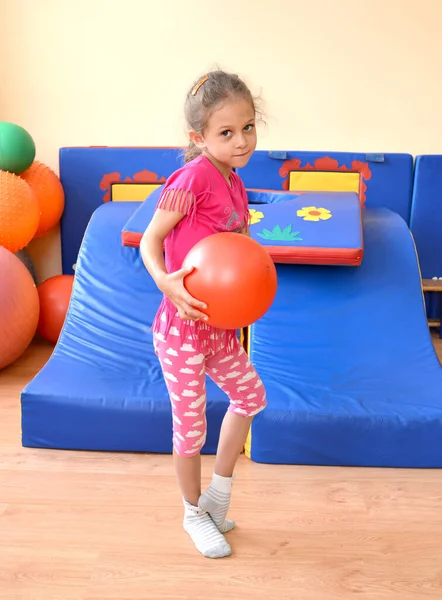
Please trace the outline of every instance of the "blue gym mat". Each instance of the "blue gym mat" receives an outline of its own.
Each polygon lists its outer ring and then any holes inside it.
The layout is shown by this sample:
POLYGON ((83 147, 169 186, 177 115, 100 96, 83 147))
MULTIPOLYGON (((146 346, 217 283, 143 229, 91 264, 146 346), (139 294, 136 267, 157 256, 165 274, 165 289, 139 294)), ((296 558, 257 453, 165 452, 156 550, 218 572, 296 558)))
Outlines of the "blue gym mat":
POLYGON ((362 265, 356 268, 278 265, 279 288, 274 304, 268 313, 251 328, 251 357, 267 388, 268 404, 266 410, 257 416, 252 424, 250 456, 254 461, 268 463, 402 467, 442 467, 442 370, 432 344, 426 319, 415 247, 407 225, 398 215, 386 209, 367 210, 363 217, 365 252, 362 265))
MULTIPOLYGON (((22 392, 22 441, 24 446, 71 449, 163 452, 172 452, 172 423, 170 403, 157 358, 154 354, 150 329, 161 295, 142 263, 139 252, 121 245, 121 229, 140 203, 110 203, 101 206, 92 216, 81 247, 70 306, 65 324, 55 351, 45 366, 22 392)), ((219 429, 228 405, 226 395, 209 380, 207 409, 208 433, 204 453, 216 452, 219 429)))

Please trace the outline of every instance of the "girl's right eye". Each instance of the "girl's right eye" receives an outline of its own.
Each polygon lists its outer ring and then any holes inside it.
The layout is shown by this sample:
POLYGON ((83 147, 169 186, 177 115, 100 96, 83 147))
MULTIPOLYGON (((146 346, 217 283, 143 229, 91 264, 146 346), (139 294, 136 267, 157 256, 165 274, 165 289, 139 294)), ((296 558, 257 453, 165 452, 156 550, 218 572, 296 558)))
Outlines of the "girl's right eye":
POLYGON ((230 133, 231 133, 230 130, 224 130, 226 131, 222 131, 221 134, 224 137, 229 137, 230 133))

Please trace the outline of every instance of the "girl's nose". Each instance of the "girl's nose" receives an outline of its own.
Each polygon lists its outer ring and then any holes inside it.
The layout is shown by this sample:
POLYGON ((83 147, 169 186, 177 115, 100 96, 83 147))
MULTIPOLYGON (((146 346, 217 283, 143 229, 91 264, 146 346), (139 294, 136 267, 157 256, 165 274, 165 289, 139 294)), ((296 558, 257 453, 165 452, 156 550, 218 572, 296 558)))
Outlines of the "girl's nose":
POLYGON ((238 134, 237 138, 236 143, 237 148, 243 148, 246 146, 246 142, 245 138, 243 134, 238 134))

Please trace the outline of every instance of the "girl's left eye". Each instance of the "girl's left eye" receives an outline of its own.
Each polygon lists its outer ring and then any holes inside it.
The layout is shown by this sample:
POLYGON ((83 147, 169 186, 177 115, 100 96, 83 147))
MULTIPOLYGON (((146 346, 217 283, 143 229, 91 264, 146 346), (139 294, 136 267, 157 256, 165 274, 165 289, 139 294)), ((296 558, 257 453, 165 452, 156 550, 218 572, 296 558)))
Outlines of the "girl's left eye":
POLYGON ((248 124, 244 129, 246 132, 251 131, 254 127, 254 125, 252 124, 248 124))

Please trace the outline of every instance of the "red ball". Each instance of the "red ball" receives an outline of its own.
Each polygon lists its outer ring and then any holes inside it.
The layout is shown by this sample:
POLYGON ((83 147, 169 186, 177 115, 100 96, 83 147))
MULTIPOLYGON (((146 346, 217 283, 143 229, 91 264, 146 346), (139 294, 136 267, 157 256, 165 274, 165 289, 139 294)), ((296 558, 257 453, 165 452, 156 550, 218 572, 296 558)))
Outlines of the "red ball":
POLYGON ((40 316, 37 329, 38 333, 46 340, 55 344, 57 342, 64 323, 70 300, 74 278, 74 275, 57 275, 46 280, 41 284, 37 288, 40 301, 40 316))
POLYGON ((198 242, 189 252, 184 260, 183 267, 194 267, 193 271, 185 277, 184 284, 189 293, 195 298, 205 303, 208 308, 204 311, 209 317, 208 323, 215 327, 225 329, 237 329, 251 325, 264 315, 273 303, 277 288, 277 275, 274 263, 266 249, 256 241, 247 236, 237 233, 225 232, 211 235, 198 242))

